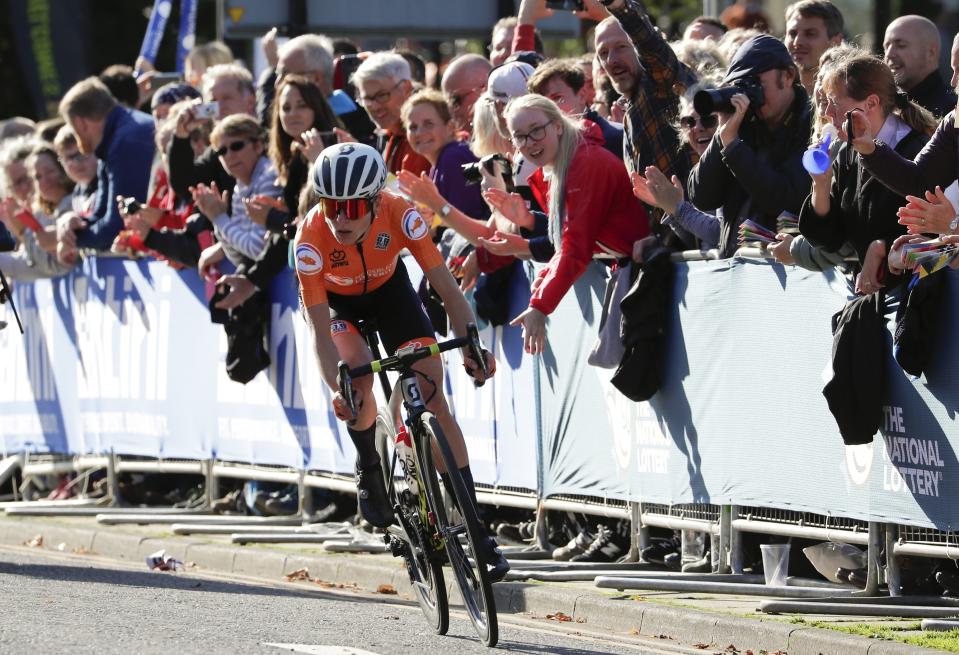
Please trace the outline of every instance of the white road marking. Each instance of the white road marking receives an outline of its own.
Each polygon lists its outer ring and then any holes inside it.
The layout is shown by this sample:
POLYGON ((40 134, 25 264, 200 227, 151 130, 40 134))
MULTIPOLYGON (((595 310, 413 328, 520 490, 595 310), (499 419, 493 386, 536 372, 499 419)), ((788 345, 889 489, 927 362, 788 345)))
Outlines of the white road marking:
POLYGON ((264 645, 299 653, 305 653, 309 655, 380 655, 373 652, 357 648, 337 646, 298 644, 264 643, 264 645))

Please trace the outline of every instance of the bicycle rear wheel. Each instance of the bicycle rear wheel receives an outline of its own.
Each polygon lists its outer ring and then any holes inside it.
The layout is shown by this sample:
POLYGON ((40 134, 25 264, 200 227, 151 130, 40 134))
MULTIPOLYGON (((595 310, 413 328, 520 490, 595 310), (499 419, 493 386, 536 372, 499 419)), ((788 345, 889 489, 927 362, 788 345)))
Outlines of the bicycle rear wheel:
MULTIPOLYGON (((465 608, 482 642, 489 647, 495 646, 498 640, 498 622, 491 582, 488 574, 486 552, 486 532, 481 527, 473 501, 458 469, 451 449, 438 423, 432 414, 424 413, 420 419, 420 428, 437 443, 455 497, 453 501, 460 518, 456 519, 447 514, 439 497, 434 509, 444 540, 447 556, 462 594, 465 608), (458 538, 462 535, 466 537, 465 549, 458 538)), ((432 450, 427 443, 421 443, 424 447, 419 449, 421 458, 429 460, 429 470, 435 471, 432 460, 432 450)))
POLYGON ((448 600, 441 562, 443 558, 434 548, 420 518, 419 495, 411 493, 404 477, 401 464, 394 456, 395 429, 388 410, 380 408, 376 420, 376 442, 384 472, 389 499, 400 527, 391 526, 388 530, 390 537, 390 546, 394 556, 402 556, 407 566, 407 571, 419 605, 432 630, 437 634, 444 635, 448 631, 449 621, 448 600))

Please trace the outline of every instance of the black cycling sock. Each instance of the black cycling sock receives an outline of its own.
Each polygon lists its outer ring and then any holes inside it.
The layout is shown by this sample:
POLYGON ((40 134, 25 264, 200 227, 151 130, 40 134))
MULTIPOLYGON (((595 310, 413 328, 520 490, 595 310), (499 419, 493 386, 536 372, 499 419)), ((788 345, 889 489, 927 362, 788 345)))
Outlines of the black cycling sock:
POLYGON ((357 454, 357 465, 363 469, 379 464, 380 459, 375 447, 375 423, 365 430, 356 430, 347 426, 347 430, 354 444, 357 454))

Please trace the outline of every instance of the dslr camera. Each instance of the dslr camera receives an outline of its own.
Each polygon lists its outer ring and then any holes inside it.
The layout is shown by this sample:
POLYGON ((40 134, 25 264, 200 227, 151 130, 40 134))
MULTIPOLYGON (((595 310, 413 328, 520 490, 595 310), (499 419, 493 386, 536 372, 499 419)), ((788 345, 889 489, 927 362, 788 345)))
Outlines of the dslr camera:
POLYGON ((512 177, 510 161, 500 154, 487 155, 477 162, 462 165, 462 169, 465 180, 470 185, 478 184, 483 180, 482 169, 494 177, 498 175, 502 176, 508 192, 513 192, 514 188, 512 177))
POLYGON ((695 95, 693 102, 695 110, 700 116, 704 117, 716 112, 730 114, 735 111, 730 99, 735 95, 741 93, 749 98, 751 110, 756 110, 764 104, 765 100, 763 90, 758 78, 751 76, 735 80, 731 86, 715 89, 698 91, 695 95))

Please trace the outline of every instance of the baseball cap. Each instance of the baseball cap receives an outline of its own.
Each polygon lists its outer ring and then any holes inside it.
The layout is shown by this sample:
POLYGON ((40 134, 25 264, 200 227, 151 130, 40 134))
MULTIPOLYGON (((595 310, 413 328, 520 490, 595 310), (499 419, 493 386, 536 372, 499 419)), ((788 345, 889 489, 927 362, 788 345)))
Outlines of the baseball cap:
POLYGON ((535 71, 534 67, 524 62, 514 61, 500 65, 492 70, 488 79, 488 94, 495 101, 504 102, 528 93, 527 81, 535 71))

